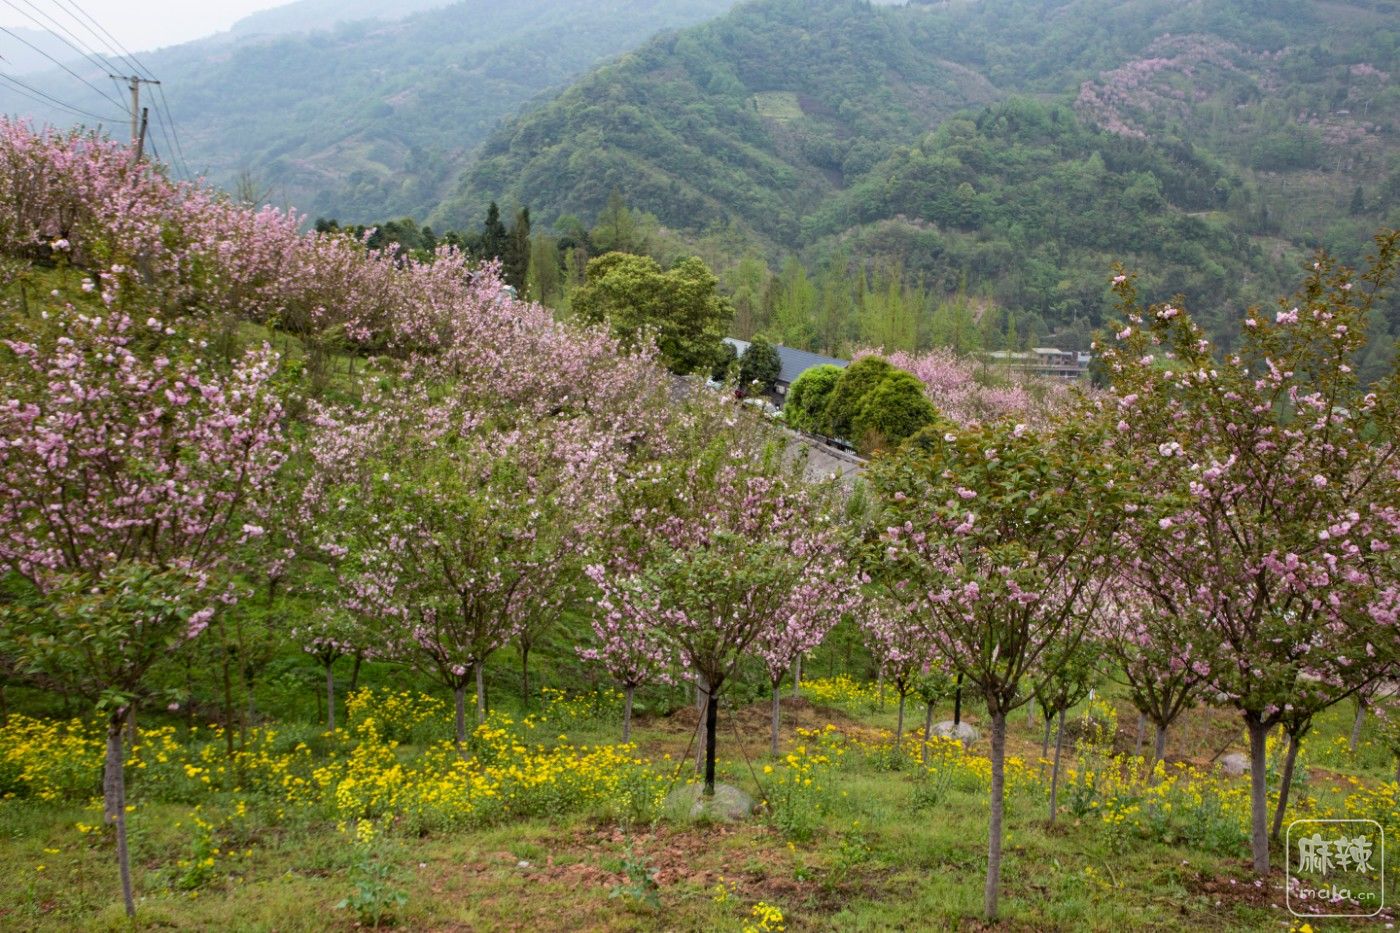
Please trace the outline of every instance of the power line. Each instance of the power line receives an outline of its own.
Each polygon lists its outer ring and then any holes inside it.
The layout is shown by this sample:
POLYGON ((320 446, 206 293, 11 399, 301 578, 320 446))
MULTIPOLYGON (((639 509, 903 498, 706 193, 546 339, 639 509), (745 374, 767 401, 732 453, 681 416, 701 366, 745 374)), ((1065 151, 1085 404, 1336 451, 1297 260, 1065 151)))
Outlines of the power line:
MULTIPOLYGON (((73 20, 117 58, 131 65, 135 75, 146 78, 156 86, 158 101, 154 109, 163 136, 167 136, 167 152, 172 160, 178 159, 184 175, 193 179, 178 131, 178 127, 161 84, 154 80, 154 73, 132 53, 104 26, 75 0, 53 0, 56 7, 73 20)), ((21 0, 28 4, 32 0, 21 0)))
MULTIPOLYGON (((111 50, 120 57, 124 58, 131 63, 136 71, 149 78, 153 78, 153 73, 148 69, 131 53, 103 26, 75 0, 54 0, 62 9, 64 2, 72 7, 105 36, 111 50)), ((96 36, 91 27, 85 27, 96 36)), ((70 12, 70 16, 75 15, 70 12)))
POLYGON ((95 63, 108 70, 116 70, 109 61, 89 48, 86 44, 63 25, 33 4, 30 0, 19 0, 32 9, 53 27, 47 26, 33 15, 20 10, 11 0, 3 0, 6 4, 31 20, 77 53, 80 57, 96 59, 95 63), (55 34, 54 29, 60 31, 55 34))
POLYGON ((122 106, 115 98, 77 73, 44 50, 20 36, 8 28, 0 26, 0 31, 8 35, 42 55, 47 59, 57 65, 63 70, 117 106, 122 106))
POLYGON ((114 122, 110 116, 105 117, 66 103, 12 76, 0 72, 0 78, 17 86, 14 91, 44 106, 54 106, 78 116, 90 117, 102 122, 114 122))
POLYGON ((194 176, 190 171, 173 113, 166 100, 163 89, 163 85, 157 84, 156 87, 161 106, 169 121, 170 131, 174 139, 174 148, 187 178, 194 181, 194 176))

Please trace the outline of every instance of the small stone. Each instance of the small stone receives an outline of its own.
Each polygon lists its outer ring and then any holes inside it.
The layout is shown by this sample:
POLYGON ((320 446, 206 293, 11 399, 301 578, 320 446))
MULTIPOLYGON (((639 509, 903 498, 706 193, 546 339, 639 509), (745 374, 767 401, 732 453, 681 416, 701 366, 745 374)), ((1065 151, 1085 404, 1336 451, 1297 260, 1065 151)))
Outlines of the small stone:
POLYGON ((704 817, 727 822, 745 819, 753 813, 754 799, 743 791, 731 785, 716 783, 713 799, 703 796, 703 784, 692 784, 677 788, 668 795, 664 803, 664 810, 674 814, 687 814, 692 820, 704 817))
POLYGON ((517 863, 517 867, 521 869, 528 869, 530 866, 530 862, 526 860, 521 860, 517 863))
POLYGON ((1251 769, 1249 758, 1242 752, 1231 752, 1221 757, 1219 761, 1220 768, 1225 775, 1235 777, 1249 773, 1251 769))
POLYGON ((943 721, 935 725, 932 730, 932 735, 942 738, 955 738, 961 741, 964 746, 969 746, 981 739, 980 731, 965 721, 957 724, 952 721, 943 721))

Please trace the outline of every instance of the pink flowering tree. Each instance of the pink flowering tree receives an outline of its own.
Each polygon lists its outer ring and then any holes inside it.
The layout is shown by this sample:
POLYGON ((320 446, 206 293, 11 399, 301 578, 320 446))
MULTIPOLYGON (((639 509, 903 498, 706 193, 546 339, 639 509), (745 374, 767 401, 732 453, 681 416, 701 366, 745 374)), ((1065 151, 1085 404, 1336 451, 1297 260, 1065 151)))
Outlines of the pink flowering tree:
POLYGON ((992 773, 988 871, 984 893, 984 912, 989 921, 997 914, 1004 805, 1006 725, 1009 712, 1031 700, 1033 684, 1052 678, 1075 652, 1096 610, 1100 596, 1104 550, 1122 511, 1117 465, 1100 454, 1101 443, 1074 427, 1044 436, 1023 426, 1002 422, 930 438, 875 466, 872 481, 885 511, 884 574, 907 585, 925 601, 931 647, 983 694, 989 714, 992 773))
POLYGON ((791 670, 796 683, 798 661, 801 657, 819 646, 844 615, 855 606, 858 596, 858 580, 846 568, 845 560, 838 554, 831 557, 830 572, 811 576, 799 586, 792 589, 772 624, 764 628, 755 640, 754 652, 762 663, 771 687, 770 753, 776 756, 779 752, 779 735, 781 708, 781 681, 791 670))
POLYGON ((867 598, 861 602, 859 621, 868 648, 883 680, 893 684, 898 697, 897 723, 894 741, 896 751, 902 744, 907 696, 919 689, 921 679, 933 661, 933 641, 928 632, 927 612, 922 600, 911 587, 896 584, 887 596, 867 598))
POLYGON ((1400 233, 1377 237, 1377 253, 1367 273, 1359 276, 1320 257, 1298 294, 1271 316, 1256 308, 1246 313, 1240 349, 1220 354, 1186 312, 1171 303, 1141 309, 1129 276, 1116 278, 1123 320, 1115 342, 1102 351, 1115 396, 1105 407, 1125 453, 1140 458, 1138 477, 1149 503, 1123 527, 1135 545, 1129 574, 1160 612, 1171 612, 1194 630, 1190 640, 1212 694, 1241 712, 1250 741, 1253 863, 1260 875, 1269 871, 1265 746, 1267 730, 1281 722, 1300 735, 1316 713, 1370 686, 1395 658, 1400 605, 1394 551, 1400 532, 1400 376, 1393 372, 1376 386, 1360 385, 1353 364, 1366 345, 1366 324, 1377 297, 1394 277, 1400 233))
POLYGON ((465 692, 475 678, 478 722, 485 716, 482 668, 489 654, 508 642, 533 612, 559 612, 579 591, 586 550, 610 508, 618 447, 590 418, 558 418, 513 424, 450 392, 439 401, 435 389, 416 385, 399 391, 361 425, 349 420, 339 429, 327 418, 320 428, 340 437, 332 446, 351 442, 356 469, 350 482, 331 491, 322 547, 339 568, 343 607, 384 632, 384 644, 367 646, 410 663, 454 693, 457 743, 465 742, 465 692))
MULTIPOLYGON (((636 688, 648 683, 669 682, 673 660, 664 641, 645 615, 624 612, 606 595, 594 599, 595 609, 589 620, 597 644, 576 649, 579 657, 585 661, 599 664, 624 691, 624 706, 622 728, 622 743, 630 742, 632 715, 636 688)), ((600 564, 593 564, 586 568, 587 577, 604 593, 608 592, 608 570, 600 564)))
MULTIPOLYGON (((1164 759, 1169 730, 1182 713, 1191 708, 1203 692, 1208 665, 1202 659, 1207 650, 1194 642, 1200 631, 1168 601, 1163 609, 1144 596, 1141 589, 1122 578, 1111 582, 1097 628, 1098 640, 1114 663, 1107 668, 1113 678, 1126 687, 1131 702, 1140 715, 1139 723, 1150 721, 1156 729, 1152 765, 1164 759)), ((1119 540, 1124 554, 1131 545, 1131 538, 1121 534, 1119 540)), ((1140 752, 1142 732, 1139 728, 1138 743, 1140 752)))
POLYGON ((263 534, 259 507, 283 459, 281 437, 282 408, 271 386, 278 360, 268 348, 252 350, 227 369, 216 368, 197 353, 198 342, 165 341, 164 328, 141 323, 118 310, 88 313, 64 304, 43 321, 27 318, 0 358, 0 564, 26 582, 35 598, 11 604, 0 623, 4 651, 57 687, 93 699, 108 719, 104 790, 106 819, 115 826, 126 911, 134 912, 125 834, 122 730, 134 702, 150 696, 150 670, 202 634, 217 610, 228 553, 240 544, 263 534))
POLYGON ((756 426, 703 422, 715 432, 698 456, 661 460, 645 481, 652 494, 638 535, 596 579, 607 601, 633 625, 656 633, 662 643, 690 671, 707 697, 705 719, 705 793, 714 795, 717 704, 726 683, 763 634, 791 619, 794 607, 804 605, 804 591, 819 589, 843 570, 839 538, 831 510, 829 490, 804 484, 797 464, 786 463, 780 448, 755 443, 756 426))

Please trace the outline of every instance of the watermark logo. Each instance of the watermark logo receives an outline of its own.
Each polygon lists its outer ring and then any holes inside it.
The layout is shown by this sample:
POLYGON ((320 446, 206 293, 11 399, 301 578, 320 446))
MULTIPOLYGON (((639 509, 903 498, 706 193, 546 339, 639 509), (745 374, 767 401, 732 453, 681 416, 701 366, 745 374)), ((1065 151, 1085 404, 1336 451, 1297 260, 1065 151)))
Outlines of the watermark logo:
POLYGON ((1288 826, 1286 899, 1289 912, 1300 917, 1375 917, 1384 907, 1385 842, 1383 828, 1373 820, 1317 820, 1296 820, 1288 826))

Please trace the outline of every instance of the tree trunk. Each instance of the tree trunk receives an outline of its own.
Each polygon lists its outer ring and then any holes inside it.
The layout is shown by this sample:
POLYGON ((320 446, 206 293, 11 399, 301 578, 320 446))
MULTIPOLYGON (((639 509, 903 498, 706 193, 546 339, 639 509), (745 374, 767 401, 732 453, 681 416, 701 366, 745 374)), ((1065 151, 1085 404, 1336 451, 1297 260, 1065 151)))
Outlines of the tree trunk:
POLYGON ((326 681, 327 715, 328 732, 334 733, 336 729, 335 716, 335 699, 333 669, 333 662, 326 665, 326 681))
POLYGON ((521 695, 523 708, 528 710, 530 701, 530 689, 528 660, 530 647, 527 643, 522 642, 520 647, 522 680, 521 683, 521 695))
POLYGON ((479 662, 474 665, 475 669, 476 695, 476 712, 478 725, 485 723, 487 713, 486 698, 486 691, 484 677, 484 662, 479 662))
POLYGON ((351 695, 356 691, 358 680, 363 659, 363 651, 356 651, 353 657, 352 674, 349 685, 348 691, 351 695))
POLYGON ((222 665, 223 704, 224 708, 224 732, 227 757, 231 762, 234 756, 234 740, 233 736, 235 715, 233 705, 228 654, 225 650, 222 665))
POLYGON ((1155 738, 1153 768, 1155 770, 1156 764, 1165 759, 1166 745, 1168 734, 1168 726, 1156 725, 1155 738))
POLYGON ((954 717, 954 726, 961 725, 962 686, 963 676, 960 672, 956 677, 955 688, 954 717))
POLYGON ((459 683, 454 689, 455 725, 455 743, 460 754, 466 739, 465 692, 465 685, 459 683))
POLYGON ((1349 740, 1349 751, 1354 754, 1359 743, 1365 717, 1366 707, 1364 700, 1358 699, 1357 708, 1349 740))
POLYGON ((255 674, 251 671, 245 671, 245 685, 246 701, 245 720, 250 726, 256 721, 256 711, 254 691, 255 681, 255 674))
POLYGON ((931 732, 933 724, 934 704, 930 701, 926 706, 926 714, 923 733, 923 738, 921 752, 921 764, 927 765, 927 758, 928 746, 931 736, 931 732))
POLYGON ((770 754, 776 757, 779 753, 780 700, 780 685, 775 683, 772 690, 771 719, 770 754))
POLYGON ((630 684, 625 686, 624 691, 624 710, 622 734, 622 743, 627 745, 630 741, 630 735, 635 687, 630 684))
POLYGON ((900 690, 899 697, 897 720, 897 724, 894 747, 897 753, 900 749, 902 744, 902 737, 904 725, 904 717, 906 694, 900 690))
POLYGON ((104 816, 107 823, 115 827, 117 857, 126 915, 134 918, 135 912, 125 820, 124 760, 122 746, 122 737, 127 710, 123 708, 112 714, 109 720, 104 771, 104 816))
POLYGON ((802 666, 802 658, 800 654, 795 659, 793 665, 793 685, 792 694, 794 698, 798 697, 800 693, 802 666))
POLYGON ((1262 877, 1268 874, 1270 864, 1267 803, 1266 768, 1266 742, 1268 727, 1262 721, 1246 716, 1246 723, 1249 734, 1251 767, 1251 846, 1254 872, 1262 877))
POLYGON ((714 796, 715 786, 716 743, 717 725, 717 704, 712 693, 708 698, 705 725, 706 733, 705 772, 704 795, 711 798, 714 796))
POLYGON ((1134 758, 1141 757, 1145 735, 1146 721, 1146 716, 1139 710, 1137 718, 1137 726, 1134 750, 1134 758))
POLYGON ((705 718, 709 703, 708 685, 704 683, 703 678, 697 677, 696 688, 697 724, 695 736, 695 771, 697 775, 703 774, 705 757, 705 718))
POLYGON ((996 920, 1002 855, 1005 777, 1004 772, 1006 732, 1006 714, 998 708, 992 715, 991 732, 991 772, 988 868, 984 891, 984 917, 989 922, 996 920))
POLYGON ((1270 838, 1274 843, 1279 840, 1290 794, 1290 790, 1302 733, 1298 735, 1290 735, 1288 748, 1281 777, 1280 790, 1270 833, 1270 838))
POLYGON ((1058 716, 1058 724, 1057 728, 1052 773, 1050 800, 1050 813, 1049 822, 1053 825, 1056 821, 1057 815, 1058 789, 1066 713, 1064 709, 1060 709, 1058 716))

